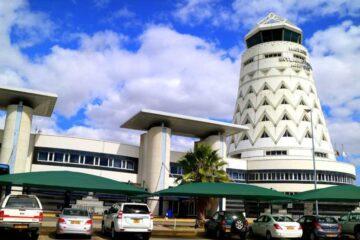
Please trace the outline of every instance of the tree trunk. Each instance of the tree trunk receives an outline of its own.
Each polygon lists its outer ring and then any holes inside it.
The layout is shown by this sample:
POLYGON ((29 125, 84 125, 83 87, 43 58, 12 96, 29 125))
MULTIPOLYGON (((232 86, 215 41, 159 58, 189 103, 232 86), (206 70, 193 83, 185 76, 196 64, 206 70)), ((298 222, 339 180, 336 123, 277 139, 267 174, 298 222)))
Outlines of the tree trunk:
POLYGON ((199 197, 197 198, 196 198, 197 216, 198 224, 197 222, 198 227, 202 227, 204 225, 206 217, 206 210, 209 202, 209 198, 205 197, 199 197))

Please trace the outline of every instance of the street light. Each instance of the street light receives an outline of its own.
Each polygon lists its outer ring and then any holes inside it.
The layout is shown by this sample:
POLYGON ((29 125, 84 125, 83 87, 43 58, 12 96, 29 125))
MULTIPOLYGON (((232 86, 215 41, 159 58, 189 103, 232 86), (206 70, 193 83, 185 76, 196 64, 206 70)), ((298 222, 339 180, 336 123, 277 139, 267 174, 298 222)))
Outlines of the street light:
MULTIPOLYGON (((313 110, 311 109, 305 109, 305 112, 310 112, 311 130, 312 146, 312 150, 313 166, 313 170, 314 186, 315 191, 317 188, 317 173, 316 169, 315 154, 315 141, 313 121, 313 110)), ((318 200, 316 200, 315 203, 316 216, 318 216, 318 200)))

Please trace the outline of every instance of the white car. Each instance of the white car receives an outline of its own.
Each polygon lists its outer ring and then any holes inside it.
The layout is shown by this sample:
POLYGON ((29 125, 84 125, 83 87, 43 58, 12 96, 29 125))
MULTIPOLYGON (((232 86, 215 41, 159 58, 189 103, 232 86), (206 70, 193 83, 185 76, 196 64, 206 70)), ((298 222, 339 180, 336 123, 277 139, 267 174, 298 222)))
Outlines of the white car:
POLYGON ((104 212, 102 223, 102 231, 104 234, 110 231, 112 239, 119 239, 120 233, 128 233, 136 235, 140 234, 144 240, 148 240, 150 238, 153 227, 153 217, 146 204, 138 203, 122 203, 120 204, 115 204, 108 210, 104 212))
POLYGON ((69 234, 84 235, 88 238, 91 238, 93 231, 93 221, 90 215, 87 210, 79 209, 65 208, 59 216, 57 223, 56 230, 56 235, 59 236, 66 234, 69 234))
POLYGON ((263 215, 259 217, 259 218, 255 220, 250 228, 250 235, 264 237, 268 240, 275 238, 301 238, 303 233, 301 225, 297 222, 296 222, 291 218, 287 216, 283 215, 267 215, 263 215))
POLYGON ((10 194, 4 198, 0 206, 0 230, 21 231, 25 231, 30 233, 31 239, 38 239, 39 235, 39 231, 41 224, 43 220, 43 213, 42 206, 40 200, 36 196, 32 195, 14 195, 10 194))

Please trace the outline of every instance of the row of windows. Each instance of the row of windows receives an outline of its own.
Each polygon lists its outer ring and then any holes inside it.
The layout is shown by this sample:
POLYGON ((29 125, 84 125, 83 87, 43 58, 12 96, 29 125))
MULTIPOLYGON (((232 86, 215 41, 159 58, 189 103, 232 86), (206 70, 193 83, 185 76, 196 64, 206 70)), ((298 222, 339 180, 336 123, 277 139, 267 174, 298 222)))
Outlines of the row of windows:
POLYGON ((283 155, 287 155, 287 151, 285 150, 274 150, 270 151, 266 151, 266 155, 275 156, 283 155))
MULTIPOLYGON (((313 181, 313 172, 311 171, 302 172, 288 171, 281 172, 269 171, 270 172, 252 173, 248 173, 248 178, 247 178, 249 182, 266 181, 313 181)), ((317 181, 322 182, 330 182, 348 184, 353 184, 354 178, 350 176, 344 174, 332 172, 322 172, 317 174, 317 181)))
POLYGON ((237 182, 245 182, 246 180, 246 172, 242 170, 232 169, 228 169, 226 170, 228 175, 232 181, 237 182))
MULTIPOLYGON (((269 117, 265 114, 264 113, 263 119, 262 117, 261 122, 263 122, 270 121, 269 117)), ((246 117, 244 122, 243 123, 244 125, 252 123, 251 122, 249 118, 250 117, 246 117)), ((285 113, 281 119, 282 120, 290 120, 290 117, 285 113)), ((301 120, 301 121, 310 122, 309 118, 305 115, 304 115, 302 119, 301 120)), ((318 120, 318 124, 322 124, 322 122, 320 118, 318 120)))
POLYGON ((292 55, 296 58, 301 59, 299 60, 305 61, 305 57, 302 56, 297 54, 292 55))
POLYGON ((260 31, 253 36, 246 40, 247 47, 249 48, 258 44, 266 42, 275 41, 289 41, 301 44, 301 36, 300 34, 295 32, 288 29, 283 28, 281 29, 276 29, 260 31))
POLYGON ((135 171, 135 165, 136 163, 134 159, 130 159, 127 157, 112 155, 99 154, 95 153, 55 149, 49 149, 36 149, 35 154, 37 162, 57 163, 90 166, 109 168, 123 169, 124 170, 135 171))
POLYGON ((253 62, 254 62, 254 58, 251 58, 247 60, 242 64, 245 66, 253 62))
MULTIPOLYGON (((252 87, 250 86, 248 90, 247 94, 251 94, 252 93, 256 94, 260 93, 260 91, 271 90, 270 89, 270 88, 266 82, 263 87, 259 92, 256 93, 252 87)), ((285 89, 292 90, 290 89, 286 86, 284 82, 282 83, 281 84, 280 89, 285 89)), ((296 90, 304 91, 304 89, 300 86, 302 85, 298 85, 296 88, 296 90)), ((310 89, 310 93, 314 93, 314 91, 311 87, 310 89)), ((241 93, 240 91, 239 97, 243 97, 242 91, 241 93)))
POLYGON ((280 53, 269 53, 264 55, 266 59, 267 58, 280 57, 283 55, 280 53))
POLYGON ((327 158, 327 154, 322 152, 315 152, 315 156, 323 158, 327 158))

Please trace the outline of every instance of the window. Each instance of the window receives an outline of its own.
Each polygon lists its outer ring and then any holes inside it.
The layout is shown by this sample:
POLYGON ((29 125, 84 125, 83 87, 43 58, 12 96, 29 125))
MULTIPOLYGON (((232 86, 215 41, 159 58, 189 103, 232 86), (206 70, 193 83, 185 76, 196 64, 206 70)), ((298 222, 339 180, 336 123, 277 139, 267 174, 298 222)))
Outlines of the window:
POLYGON ((305 61, 305 57, 302 56, 298 54, 294 54, 293 56, 298 59, 303 60, 301 61, 305 61))
POLYGON ((128 159, 126 169, 130 170, 134 170, 134 162, 129 160, 128 159))
POLYGON ((250 122, 249 118, 246 118, 245 123, 244 121, 245 126, 246 124, 250 124, 250 122))
POLYGON ((285 150, 274 150, 270 151, 266 151, 266 155, 287 155, 287 151, 285 150))
POLYGON ((85 160, 84 163, 88 165, 94 165, 94 156, 85 156, 85 160))
POLYGON ((304 114, 302 121, 305 121, 309 122, 309 120, 307 116, 305 115, 304 114))
POLYGON ((287 104, 289 103, 285 100, 287 99, 283 99, 281 103, 281 104, 285 105, 283 104, 287 104))
POLYGON ((261 136, 261 138, 268 138, 269 137, 267 133, 264 131, 261 136))
POLYGON ((183 175, 183 170, 181 166, 177 163, 170 163, 170 170, 171 174, 176 175, 183 175))
POLYGON ((288 132, 290 131, 286 130, 283 135, 283 137, 292 137, 292 135, 288 132))
POLYGON ((280 89, 286 89, 286 87, 284 83, 282 83, 280 87, 280 89))
POLYGON ((320 118, 318 120, 318 124, 322 124, 322 122, 320 118))
POLYGON ((251 58, 249 59, 245 61, 244 61, 243 65, 245 66, 253 62, 254 62, 254 58, 251 58))
POLYGON ((64 158, 64 154, 62 153, 55 152, 54 157, 54 162, 63 162, 64 158))
POLYGON ((281 57, 281 53, 266 53, 268 54, 264 54, 265 59, 266 58, 281 57))
POLYGON ((248 94, 254 93, 254 91, 252 87, 250 87, 249 90, 248 94))
POLYGON ((298 84, 297 90, 303 90, 301 86, 299 85, 298 84))
POLYGON ((264 115, 262 119, 262 121, 269 121, 269 117, 268 119, 267 115, 264 115))
POLYGON ((322 137, 322 141, 327 141, 325 134, 323 134, 322 137))
POLYGON ((303 105, 306 106, 305 102, 302 100, 301 100, 299 104, 299 105, 303 105))
POLYGON ((309 131, 308 131, 305 136, 305 138, 311 138, 311 135, 309 131))
POLYGON ((247 109, 253 108, 252 107, 250 103, 249 102, 246 108, 247 109))
POLYGON ((77 163, 78 165, 79 161, 79 155, 77 154, 70 154, 70 163, 77 163))
POLYGON ((327 154, 322 152, 315 152, 315 156, 323 158, 327 158, 327 154))
POLYGON ((283 116, 282 120, 290 120, 287 114, 285 113, 283 116))
POLYGON ((108 163, 109 161, 107 157, 101 157, 100 160, 99 165, 101 166, 105 166, 106 168, 109 164, 108 163))
POLYGON ((242 139, 242 141, 247 140, 248 140, 248 137, 245 133, 242 139))
POLYGON ((261 105, 264 106, 269 105, 267 101, 268 100, 264 100, 263 104, 261 105))
POLYGON ((280 41, 284 40, 285 41, 289 41, 301 44, 301 34, 295 32, 288 29, 280 28, 281 29, 264 30, 257 33, 251 37, 246 40, 247 47, 249 48, 258 44, 264 43, 265 42, 276 41, 280 41))
POLYGON ((266 83, 263 88, 263 90, 269 90, 268 86, 267 85, 266 83))
POLYGON ((41 161, 47 161, 48 156, 48 152, 38 152, 38 159, 36 160, 41 161))

